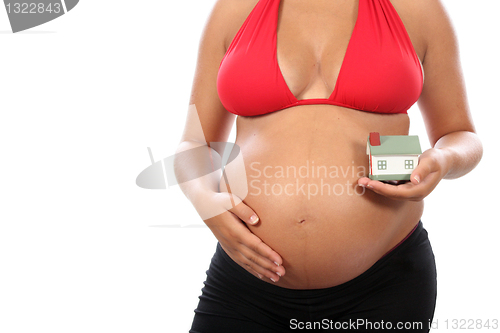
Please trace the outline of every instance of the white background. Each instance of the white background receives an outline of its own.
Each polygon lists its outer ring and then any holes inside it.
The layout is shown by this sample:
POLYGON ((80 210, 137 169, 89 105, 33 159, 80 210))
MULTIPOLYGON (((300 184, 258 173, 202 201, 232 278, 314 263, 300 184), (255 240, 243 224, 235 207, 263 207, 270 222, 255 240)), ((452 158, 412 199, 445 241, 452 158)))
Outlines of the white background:
MULTIPOLYGON (((164 190, 146 190, 135 186, 136 176, 151 163, 146 147, 151 147, 156 160, 173 154, 180 139, 187 109, 200 35, 214 1, 84 1, 67 14, 53 21, 25 32, 12 35, 5 10, 0 9, 0 160, 0 332, 149 332, 188 332, 216 241, 177 186, 164 190)), ((473 116, 485 150, 482 162, 472 173, 458 180, 444 180, 426 200, 426 210, 422 219, 430 237, 437 260, 439 291, 435 319, 443 332, 446 319, 500 319, 498 193, 496 189, 499 161, 498 154, 499 94, 498 35, 500 28, 497 17, 500 7, 499 0, 445 0, 459 37, 464 72, 473 116)), ((424 148, 429 147, 418 109, 414 107, 409 113, 412 121, 411 134, 420 135, 424 148)))

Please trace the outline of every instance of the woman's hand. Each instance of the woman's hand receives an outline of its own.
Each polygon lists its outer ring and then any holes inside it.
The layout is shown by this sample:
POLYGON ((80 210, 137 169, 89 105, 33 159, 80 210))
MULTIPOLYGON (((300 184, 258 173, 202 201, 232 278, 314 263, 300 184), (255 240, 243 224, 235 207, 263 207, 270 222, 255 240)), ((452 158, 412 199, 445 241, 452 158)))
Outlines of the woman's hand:
POLYGON ((410 182, 398 185, 387 184, 364 177, 358 180, 358 184, 379 194, 393 199, 418 201, 423 200, 426 196, 430 194, 437 185, 446 175, 450 167, 450 163, 443 150, 435 148, 427 149, 420 157, 418 165, 412 173, 410 178, 410 182))
POLYGON ((232 208, 214 217, 205 220, 205 222, 218 240, 225 252, 238 264, 254 275, 262 279, 267 278, 276 283, 285 273, 285 269, 282 265, 282 259, 280 255, 274 251, 258 237, 249 230, 246 224, 255 225, 260 222, 255 212, 238 198, 234 198, 234 194, 223 192, 221 193, 213 193, 209 199, 211 205, 216 205, 221 207, 226 206, 228 201, 233 197, 233 202, 240 202, 232 208))

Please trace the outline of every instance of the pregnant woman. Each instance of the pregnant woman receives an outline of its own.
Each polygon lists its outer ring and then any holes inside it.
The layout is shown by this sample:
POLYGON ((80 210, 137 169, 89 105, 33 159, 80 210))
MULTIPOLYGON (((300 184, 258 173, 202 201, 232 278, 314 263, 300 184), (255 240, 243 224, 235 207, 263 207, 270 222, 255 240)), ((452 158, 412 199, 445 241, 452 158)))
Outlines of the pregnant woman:
POLYGON ((302 328, 371 330, 393 329, 426 332, 433 317, 436 298, 436 271, 433 253, 422 222, 423 200, 443 178, 457 178, 471 171, 481 159, 482 149, 470 115, 454 32, 440 0, 407 1, 403 0, 217 0, 202 35, 186 126, 178 151, 194 151, 204 145, 209 154, 175 160, 178 179, 191 179, 181 187, 218 241, 190 332, 287 332, 302 328), (369 180, 366 142, 370 131, 386 135, 409 135, 408 109, 418 101, 432 148, 422 154, 409 182, 398 185, 369 180), (232 171, 228 164, 224 175, 200 177, 208 167, 215 171, 223 153, 220 145, 209 144, 227 140, 236 116, 236 141, 245 172, 232 171), (205 215, 207 208, 218 213, 205 215))

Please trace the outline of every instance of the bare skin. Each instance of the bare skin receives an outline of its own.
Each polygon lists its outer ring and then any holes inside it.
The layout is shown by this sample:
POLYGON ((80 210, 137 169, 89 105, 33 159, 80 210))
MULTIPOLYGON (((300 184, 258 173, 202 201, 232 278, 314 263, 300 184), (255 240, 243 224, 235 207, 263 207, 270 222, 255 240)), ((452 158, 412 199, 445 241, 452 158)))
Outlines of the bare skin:
MULTIPOLYGON (((236 143, 240 146, 247 172, 248 195, 227 212, 205 220, 229 256, 253 275, 283 287, 301 289, 330 287, 347 281, 359 275, 404 238, 419 221, 423 210, 423 200, 442 179, 460 177, 474 168, 481 158, 482 148, 470 117, 454 34, 445 12, 438 0, 409 1, 405 0, 391 0, 406 28, 423 66, 425 81, 419 103, 432 147, 422 155, 410 183, 397 186, 371 181, 358 171, 368 168, 365 150, 367 133, 376 131, 386 135, 408 135, 409 119, 406 114, 387 115, 358 111, 330 105, 311 105, 294 107, 258 117, 238 117, 236 143), (276 172, 283 168, 297 169, 313 161, 315 166, 337 167, 345 170, 356 167, 356 173, 348 172, 337 177, 330 176, 284 177, 276 172), (330 188, 330 193, 311 195, 311 191, 322 186, 330 188), (250 218, 255 213, 260 219, 256 222, 250 218), (305 190, 297 192, 301 184, 305 190)), ((278 25, 278 61, 284 77, 292 93, 299 99, 326 98, 333 90, 356 18, 358 1, 325 1, 281 0, 278 25)), ((196 104, 204 136, 195 135, 190 115, 180 146, 184 150, 207 142, 226 141, 235 117, 224 109, 218 98, 215 85, 219 63, 236 32, 257 2, 253 0, 219 0, 207 24, 200 46, 200 51, 190 104, 196 104)), ((224 196, 229 196, 226 184, 200 184, 183 189, 197 207, 197 202, 207 202, 218 206, 224 196)), ((178 164, 179 173, 185 172, 186 166, 178 164)))
POLYGON ((381 196, 357 186, 357 179, 367 171, 366 141, 367 133, 374 130, 389 135, 408 135, 408 117, 404 115, 383 115, 368 113, 327 105, 305 107, 301 106, 258 117, 239 117, 236 143, 240 146, 245 161, 249 193, 243 202, 254 210, 260 218, 260 223, 249 227, 251 231, 282 256, 286 274, 275 284, 290 288, 323 288, 346 282, 363 272, 407 235, 419 220, 423 209, 423 202, 397 201, 381 196))

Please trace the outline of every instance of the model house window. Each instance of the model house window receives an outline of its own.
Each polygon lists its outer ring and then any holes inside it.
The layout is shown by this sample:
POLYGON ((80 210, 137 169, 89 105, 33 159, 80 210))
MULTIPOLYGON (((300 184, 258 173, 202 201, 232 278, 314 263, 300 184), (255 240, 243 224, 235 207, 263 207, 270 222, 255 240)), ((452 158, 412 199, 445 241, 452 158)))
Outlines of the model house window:
POLYGON ((405 169, 413 169, 413 160, 405 160, 405 169))
POLYGON ((378 163, 378 170, 386 170, 387 168, 387 161, 385 160, 379 160, 378 163))

